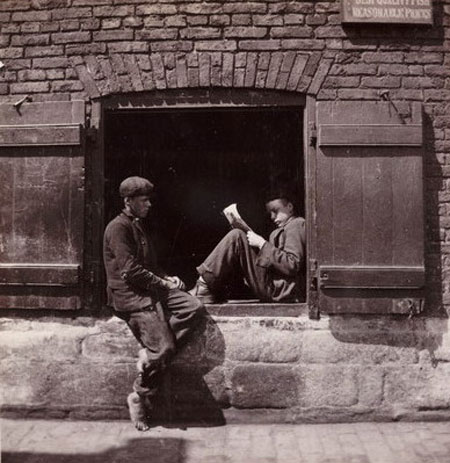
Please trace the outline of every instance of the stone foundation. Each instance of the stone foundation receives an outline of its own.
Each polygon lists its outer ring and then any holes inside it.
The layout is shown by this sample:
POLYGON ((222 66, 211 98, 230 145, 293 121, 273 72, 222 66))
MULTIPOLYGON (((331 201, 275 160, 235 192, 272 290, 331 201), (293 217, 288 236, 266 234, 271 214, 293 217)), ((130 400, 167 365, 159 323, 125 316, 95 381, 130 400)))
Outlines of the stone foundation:
MULTIPOLYGON (((202 423, 245 422, 307 422, 416 419, 450 419, 450 334, 447 320, 438 318, 370 317, 324 317, 319 321, 309 320, 305 314, 297 317, 288 316, 270 317, 209 316, 206 324, 178 356, 167 375, 154 413, 156 421, 193 421, 202 423)), ((139 347, 123 322, 115 318, 60 320, 4 318, 1 323, 1 367, 3 375, 4 395, 2 408, 4 416, 63 417, 88 419, 127 418, 125 399, 135 375, 135 360, 139 347)))

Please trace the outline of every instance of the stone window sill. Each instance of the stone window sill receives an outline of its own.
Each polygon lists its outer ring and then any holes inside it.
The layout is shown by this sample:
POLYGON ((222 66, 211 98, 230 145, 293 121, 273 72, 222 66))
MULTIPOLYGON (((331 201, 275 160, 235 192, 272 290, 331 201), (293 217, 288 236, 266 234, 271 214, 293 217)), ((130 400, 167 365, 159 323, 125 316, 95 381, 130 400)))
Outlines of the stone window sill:
POLYGON ((271 303, 251 302, 243 300, 244 301, 235 301, 219 304, 205 304, 206 311, 211 315, 218 316, 248 317, 257 316, 284 317, 297 317, 303 315, 308 315, 308 307, 306 303, 271 303))

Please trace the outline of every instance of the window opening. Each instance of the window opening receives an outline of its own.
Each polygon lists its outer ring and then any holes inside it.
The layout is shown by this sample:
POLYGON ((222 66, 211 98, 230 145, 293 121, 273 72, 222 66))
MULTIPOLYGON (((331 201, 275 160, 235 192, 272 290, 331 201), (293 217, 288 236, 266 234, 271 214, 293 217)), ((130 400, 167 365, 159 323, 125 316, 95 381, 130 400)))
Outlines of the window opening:
MULTIPOLYGON (((179 275, 191 288, 197 277, 195 267, 200 264, 229 229, 229 225, 221 213, 222 209, 231 203, 237 203, 241 214, 257 233, 267 237, 273 228, 265 212, 265 191, 282 178, 287 178, 296 184, 298 192, 298 214, 304 216, 303 108, 265 108, 154 110, 128 110, 106 111, 105 123, 105 224, 123 208, 117 193, 121 179, 131 175, 139 175, 150 178, 156 185, 156 194, 152 211, 147 219, 147 226, 153 236, 161 266, 171 274, 179 275)), ((233 283, 231 298, 250 298, 244 287, 233 283)))

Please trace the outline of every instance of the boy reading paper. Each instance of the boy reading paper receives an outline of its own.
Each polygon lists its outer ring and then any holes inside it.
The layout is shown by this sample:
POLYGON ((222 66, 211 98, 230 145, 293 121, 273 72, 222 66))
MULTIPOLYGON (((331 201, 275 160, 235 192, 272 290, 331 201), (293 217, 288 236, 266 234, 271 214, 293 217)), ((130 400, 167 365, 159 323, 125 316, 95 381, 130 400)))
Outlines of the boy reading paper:
POLYGON ((234 228, 222 239, 206 259, 197 269, 199 277, 194 287, 188 292, 205 303, 216 303, 227 282, 238 274, 256 297, 265 302, 294 302, 304 300, 305 236, 305 219, 296 215, 292 195, 286 189, 269 196, 266 205, 266 209, 276 227, 267 240, 250 229, 240 217, 234 204, 224 210, 225 215, 234 228))

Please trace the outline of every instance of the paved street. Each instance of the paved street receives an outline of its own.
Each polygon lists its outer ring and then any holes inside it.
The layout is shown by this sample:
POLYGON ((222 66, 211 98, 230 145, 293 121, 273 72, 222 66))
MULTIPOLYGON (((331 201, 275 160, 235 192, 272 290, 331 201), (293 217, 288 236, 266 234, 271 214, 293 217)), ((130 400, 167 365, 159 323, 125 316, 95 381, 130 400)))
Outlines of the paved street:
POLYGON ((125 463, 129 462, 150 463, 307 463, 412 463, 427 462, 450 463, 450 422, 430 423, 368 423, 301 425, 230 425, 219 427, 179 427, 169 428, 158 426, 145 433, 139 433, 126 421, 100 422, 94 421, 19 420, 2 420, 2 463, 79 463, 125 463))
POLYGON ((221 427, 207 427, 167 428, 159 426, 146 433, 138 433, 129 423, 122 421, 80 421, 2 420, 2 463, 104 463, 148 462, 155 463, 298 463, 383 463, 450 462, 450 423, 373 423, 294 425, 229 425, 221 427))

